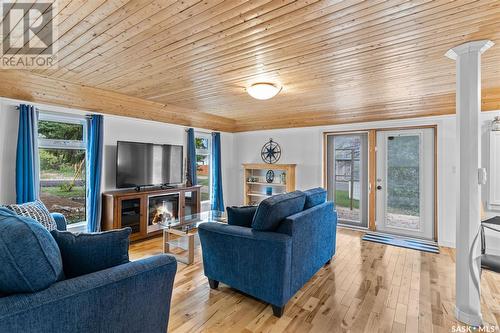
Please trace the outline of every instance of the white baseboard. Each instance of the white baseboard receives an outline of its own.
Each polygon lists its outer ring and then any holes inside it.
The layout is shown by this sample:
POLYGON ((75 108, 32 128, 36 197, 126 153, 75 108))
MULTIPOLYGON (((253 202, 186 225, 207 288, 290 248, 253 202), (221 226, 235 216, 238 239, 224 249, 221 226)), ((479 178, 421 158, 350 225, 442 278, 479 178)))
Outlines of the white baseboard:
MULTIPOLYGON (((456 247, 454 243, 453 242, 445 241, 438 241, 438 245, 444 247, 454 248, 456 247)), ((487 247, 487 253, 489 254, 496 255, 500 256, 500 248, 495 248, 487 247)), ((488 245, 488 242, 487 243, 488 245)))
POLYGON ((440 246, 452 248, 455 248, 455 243, 450 241, 442 241, 438 240, 438 245, 440 246))
POLYGON ((483 320, 481 315, 475 315, 464 312, 457 308, 455 308, 455 313, 456 319, 465 324, 478 327, 479 326, 483 324, 483 320))

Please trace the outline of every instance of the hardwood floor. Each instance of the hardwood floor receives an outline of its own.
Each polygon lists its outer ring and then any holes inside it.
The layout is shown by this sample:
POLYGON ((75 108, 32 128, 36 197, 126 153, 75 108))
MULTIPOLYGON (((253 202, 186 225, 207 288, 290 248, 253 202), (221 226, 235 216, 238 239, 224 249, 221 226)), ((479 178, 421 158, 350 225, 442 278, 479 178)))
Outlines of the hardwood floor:
MULTIPOLYGON (((453 326, 460 325, 454 318, 455 251, 444 247, 438 255, 362 241, 360 232, 339 228, 337 236, 337 252, 330 265, 320 270, 288 303, 282 318, 273 317, 271 306, 236 291, 221 283, 218 290, 210 290, 203 272, 199 248, 195 260, 195 264, 188 266, 179 263, 174 289, 168 332, 452 332, 453 326)), ((485 322, 497 326, 493 332, 500 332, 500 274, 483 271, 481 284, 482 292, 482 309, 485 322)), ((130 250, 132 260, 161 253, 161 239, 157 238, 132 245, 130 250)))

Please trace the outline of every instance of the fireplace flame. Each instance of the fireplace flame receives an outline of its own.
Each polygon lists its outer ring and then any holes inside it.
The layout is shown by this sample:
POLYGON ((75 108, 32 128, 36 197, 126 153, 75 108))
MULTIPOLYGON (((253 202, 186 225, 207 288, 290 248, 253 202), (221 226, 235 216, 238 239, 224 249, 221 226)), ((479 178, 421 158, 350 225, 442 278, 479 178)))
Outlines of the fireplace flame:
POLYGON ((166 202, 163 202, 162 205, 157 206, 155 210, 155 214, 153 218, 152 223, 155 224, 173 219, 174 217, 172 211, 169 210, 166 202))

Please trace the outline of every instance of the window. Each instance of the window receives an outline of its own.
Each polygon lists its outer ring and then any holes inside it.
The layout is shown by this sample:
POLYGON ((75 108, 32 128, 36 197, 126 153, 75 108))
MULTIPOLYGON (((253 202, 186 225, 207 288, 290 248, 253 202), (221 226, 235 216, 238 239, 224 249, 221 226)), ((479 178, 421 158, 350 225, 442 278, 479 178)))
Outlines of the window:
POLYGON ((197 164, 197 177, 198 185, 201 185, 201 201, 210 201, 210 178, 211 142, 211 138, 210 134, 202 133, 195 133, 196 158, 197 164))
POLYGON ((40 114, 38 125, 40 170, 40 199, 48 208, 52 212, 58 212, 64 214, 68 224, 86 222, 86 178, 85 162, 86 154, 86 123, 84 118, 63 117, 46 114, 40 114))

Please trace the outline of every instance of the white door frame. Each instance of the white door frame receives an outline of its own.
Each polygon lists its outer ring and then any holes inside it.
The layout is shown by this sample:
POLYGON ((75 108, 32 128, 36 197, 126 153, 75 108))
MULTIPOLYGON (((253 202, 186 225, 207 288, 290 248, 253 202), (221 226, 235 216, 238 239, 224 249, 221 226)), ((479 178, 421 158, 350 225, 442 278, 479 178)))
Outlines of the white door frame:
POLYGON ((411 237, 422 238, 430 240, 435 239, 435 167, 435 128, 409 128, 407 129, 401 129, 377 131, 376 174, 376 219, 375 223, 377 231, 411 237), (420 222, 417 230, 413 230, 409 228, 399 227, 388 225, 386 220, 387 202, 387 170, 386 166, 387 158, 387 141, 389 136, 406 136, 408 135, 418 135, 420 139, 419 159, 420 163, 419 181, 420 211, 419 216, 420 222))

